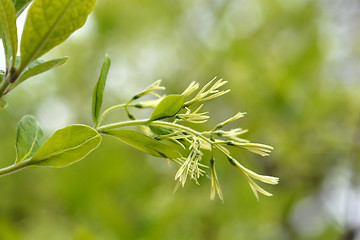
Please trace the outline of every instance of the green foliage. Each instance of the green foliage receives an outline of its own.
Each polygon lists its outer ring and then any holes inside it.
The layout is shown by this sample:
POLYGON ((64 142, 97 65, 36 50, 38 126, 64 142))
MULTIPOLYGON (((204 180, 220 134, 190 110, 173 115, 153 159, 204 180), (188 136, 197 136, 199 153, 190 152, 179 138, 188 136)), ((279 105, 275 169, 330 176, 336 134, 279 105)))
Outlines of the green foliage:
POLYGON ((72 33, 84 25, 88 16, 94 9, 96 4, 96 0, 74 0, 52 1, 50 5, 48 0, 35 0, 29 10, 22 37, 20 46, 21 54, 21 60, 20 69, 23 69, 31 62, 44 54, 67 39, 72 33))
MULTIPOLYGON (((0 109, 4 109, 7 105, 4 95, 29 78, 47 71, 66 62, 68 58, 64 57, 46 61, 36 59, 44 54, 67 39, 72 33, 84 24, 88 16, 95 8, 96 0, 79 1, 71 0, 50 2, 46 0, 35 0, 28 13, 23 33, 19 57, 16 56, 18 44, 16 22, 16 18, 31 1, 27 0, 20 1, 0 0, 0 31, 4 46, 5 51, 6 71, 1 71, 0 86, 0 109)), ((26 115, 19 121, 16 144, 16 157, 15 164, 4 169, 0 170, 1 175, 10 173, 31 165, 59 167, 66 166, 83 158, 100 144, 101 140, 101 136, 93 129, 87 126, 81 125, 72 125, 59 130, 44 143, 44 135, 37 120, 30 115, 26 115), (76 134, 75 138, 72 134, 76 134)))
POLYGON ((98 125, 99 121, 99 117, 103 100, 103 94, 109 69, 111 64, 111 61, 108 55, 106 53, 104 62, 101 71, 98 81, 94 89, 93 97, 92 112, 93 119, 95 123, 96 127, 98 125))
POLYGON ((17 34, 16 19, 16 15, 15 8, 11 0, 0 0, 0 29, 1 37, 3 41, 5 52, 6 57, 7 69, 10 69, 11 65, 10 61, 15 61, 15 57, 17 52, 18 43, 17 34))
POLYGON ((29 162, 30 164, 39 166, 56 167, 64 167, 69 165, 82 159, 86 156, 92 151, 98 147, 101 142, 101 136, 92 128, 88 126, 84 125, 71 125, 57 131, 43 144, 39 150, 29 162))
POLYGON ((167 158, 179 158, 183 156, 176 150, 172 147, 151 138, 135 131, 129 130, 107 130, 102 133, 110 135, 118 139, 131 146, 151 155, 156 157, 167 158))
MULTIPOLYGON (((202 164, 204 151, 209 151, 213 157, 214 148, 224 154, 231 164, 235 166, 246 178, 257 199, 259 192, 267 196, 273 196, 255 183, 253 179, 269 184, 278 184, 278 178, 269 176, 260 175, 246 168, 235 159, 227 148, 229 146, 236 146, 257 154, 261 156, 268 156, 273 147, 267 145, 255 143, 251 143, 247 140, 238 137, 246 132, 238 128, 227 131, 225 130, 219 130, 228 124, 244 116, 244 113, 239 113, 232 117, 216 125, 214 129, 210 131, 199 132, 192 128, 186 127, 178 122, 185 122, 199 124, 203 124, 209 119, 208 112, 200 112, 203 105, 198 106, 193 110, 191 106, 216 98, 230 91, 227 90, 219 90, 219 88, 225 85, 227 81, 217 80, 215 78, 198 91, 196 95, 184 103, 184 99, 190 97, 199 87, 198 83, 192 82, 181 95, 169 95, 163 98, 153 91, 165 89, 160 86, 160 81, 157 81, 141 92, 137 94, 127 103, 114 106, 109 108, 101 115, 100 120, 112 111, 119 108, 124 108, 128 116, 132 116, 127 107, 151 106, 144 102, 129 104, 133 101, 150 94, 156 96, 158 100, 149 100, 153 105, 154 109, 149 119, 141 120, 134 120, 121 122, 100 126, 96 128, 99 133, 111 135, 130 145, 135 148, 154 156, 167 158, 180 166, 175 176, 175 180, 178 180, 178 186, 184 186, 188 178, 198 183, 198 179, 203 176, 207 172, 202 168, 208 168, 207 164, 202 164), (160 142, 161 141, 171 142, 186 150, 186 153, 181 154, 173 148, 160 142), (118 128, 138 125, 145 135, 129 130, 119 130, 118 128), (163 118, 166 121, 158 121, 163 118)), ((212 185, 211 190, 211 199, 213 199, 216 192, 223 201, 223 197, 217 177, 214 162, 211 166, 212 185)), ((216 159, 212 157, 213 163, 216 159)))
MULTIPOLYGON (((177 186, 184 186, 188 178, 198 183, 198 179, 206 173, 207 165, 202 163, 204 151, 209 151, 211 156, 211 200, 216 194, 223 200, 222 194, 215 169, 214 149, 224 154, 229 161, 244 175, 257 198, 259 192, 267 196, 272 195, 256 184, 254 180, 269 184, 278 184, 278 178, 269 176, 260 175, 246 168, 233 157, 227 147, 234 146, 244 149, 262 156, 268 156, 273 147, 267 145, 250 142, 237 136, 244 133, 242 129, 221 130, 224 126, 242 117, 244 113, 239 113, 217 125, 212 130, 200 132, 179 123, 203 124, 209 120, 208 112, 201 112, 204 102, 217 98, 231 91, 219 89, 228 82, 214 78, 198 90, 200 84, 194 81, 180 94, 161 96, 155 92, 166 89, 161 84, 161 80, 156 81, 142 91, 136 94, 126 103, 113 106, 107 109, 100 115, 103 101, 104 90, 111 63, 110 57, 105 54, 105 59, 93 93, 92 116, 95 123, 94 128, 84 125, 71 125, 56 131, 45 143, 43 133, 37 120, 33 116, 28 115, 21 119, 18 125, 16 145, 16 157, 15 164, 0 170, 0 175, 4 175, 32 165, 40 166, 61 167, 67 166, 82 159, 101 144, 101 134, 111 135, 129 145, 153 156, 169 159, 180 166, 174 178, 179 181, 177 186), (131 121, 122 121, 100 126, 101 122, 107 114, 114 110, 120 108, 124 109, 131 121), (154 108, 150 117, 143 120, 136 120, 130 109, 132 107, 140 109, 147 108, 154 108), (131 130, 121 130, 117 128, 138 126, 144 134, 131 130), (167 145, 161 141, 171 142, 185 150, 184 154, 180 153, 175 146, 167 145), (154 95, 156 99, 135 102, 147 95, 154 95), (197 91, 194 97, 190 96, 197 91)), ((28 12, 20 46, 20 57, 16 56, 18 44, 17 40, 16 17, 30 1, 24 1, 14 2, 10 0, 0 0, 0 16, 1 24, 0 28, 4 45, 7 67, 1 79, 0 90, 1 108, 6 108, 6 103, 3 96, 30 77, 37 75, 63 64, 67 61, 67 57, 45 61, 37 59, 67 39, 73 32, 83 26, 88 16, 95 8, 96 0, 65 0, 61 1, 35 0, 28 12)))
POLYGON ((20 49, 20 56, 17 57, 18 40, 17 38, 16 17, 30 4, 30 0, 15 1, 7 0, 0 0, 0 33, 5 50, 6 70, 3 79, 0 83, 0 99, 26 79, 49 70, 54 67, 64 64, 67 59, 66 57, 55 59, 48 61, 36 60, 41 56, 64 41, 75 31, 84 25, 88 16, 94 9, 96 4, 96 0, 88 0, 84 1, 76 0, 55 1, 41 0, 35 0, 28 12, 21 40, 20 49))
POLYGON ((62 57, 60 58, 54 59, 46 61, 42 60, 36 60, 31 63, 28 67, 24 69, 24 73, 19 77, 17 81, 13 84, 11 86, 9 89, 10 90, 14 88, 26 80, 32 77, 40 74, 50 70, 55 67, 59 66, 66 63, 68 59, 68 57, 62 57))
POLYGON ((26 115, 20 120, 18 124, 16 144, 16 159, 15 164, 24 161, 33 157, 33 156, 39 149, 46 139, 45 138, 42 130, 36 118, 30 115, 26 115))
POLYGON ((174 131, 169 128, 162 127, 152 126, 150 125, 149 127, 152 132, 158 135, 167 135, 173 133, 173 132, 174 131))
MULTIPOLYGON (((211 156, 211 200, 217 194, 223 201, 223 197, 215 170, 215 159, 212 154, 215 148, 225 155, 232 165, 239 169, 246 178, 257 199, 258 197, 257 191, 267 196, 273 196, 255 183, 254 179, 267 184, 278 184, 278 178, 269 176, 260 175, 246 168, 231 156, 228 146, 236 146, 262 156, 267 156, 273 148, 267 145, 254 143, 237 137, 245 132, 240 129, 233 129, 229 131, 221 130, 226 125, 244 116, 242 112, 216 125, 212 131, 199 132, 192 128, 179 124, 181 122, 200 124, 204 123, 209 119, 208 112, 200 112, 203 105, 198 106, 193 110, 191 106, 195 104, 216 98, 228 92, 218 89, 227 83, 221 79, 216 81, 213 79, 202 88, 198 92, 193 98, 184 103, 184 99, 190 97, 199 87, 198 83, 192 82, 181 95, 170 95, 162 97, 153 91, 165 89, 159 85, 161 81, 157 81, 130 99, 128 103, 109 107, 100 117, 100 112, 103 99, 103 93, 107 76, 110 66, 110 58, 106 55, 100 76, 94 90, 92 114, 95 122, 95 129, 85 125, 72 125, 56 131, 43 145, 43 135, 38 123, 34 117, 27 116, 20 121, 18 129, 17 148, 17 159, 13 166, 0 170, 1 176, 31 165, 41 166, 62 167, 67 166, 82 159, 99 146, 102 134, 110 135, 129 145, 153 156, 169 159, 180 166, 174 178, 179 181, 177 186, 184 186, 188 178, 192 179, 198 184, 198 179, 207 172, 203 169, 209 167, 202 163, 203 151, 210 151, 211 156), (122 121, 111 124, 99 126, 104 117, 112 111, 119 108, 124 108, 128 116, 132 116, 128 109, 129 107, 142 108, 154 107, 154 109, 149 119, 141 120, 122 121), (146 135, 130 130, 121 130, 117 128, 138 126, 146 135), (158 99, 131 103, 149 94, 154 95, 158 99), (185 154, 180 153, 174 146, 168 145, 160 141, 172 142, 186 150, 185 154), (167 121, 158 121, 163 119, 167 121)), ((34 68, 29 68, 27 76, 40 72, 42 64, 38 64, 34 68)))
POLYGON ((182 95, 168 95, 158 104, 152 113, 150 119, 151 121, 158 120, 171 117, 178 113, 182 108, 183 106, 184 100, 184 96, 182 95))
POLYGON ((12 0, 14 4, 16 11, 16 16, 18 17, 26 8, 33 0, 12 0))
MULTIPOLYGON (((90 109, 92 88, 98 77, 97 70, 105 52, 111 53, 114 73, 108 84, 102 111, 114 104, 126 103, 135 89, 140 89, 153 80, 160 78, 170 93, 180 93, 193 78, 203 85, 216 74, 229 81, 227 85, 232 91, 220 99, 215 99, 202 107, 199 112, 210 112, 208 121, 199 125, 187 122, 177 117, 188 110, 183 109, 172 118, 163 120, 170 123, 175 117, 178 123, 205 131, 239 111, 249 112, 246 116, 215 131, 216 138, 229 134, 229 129, 241 127, 250 129, 237 129, 238 138, 245 138, 271 144, 276 150, 267 158, 240 150, 240 146, 227 146, 233 157, 249 168, 265 174, 279 176, 282 182, 276 186, 258 183, 275 196, 255 201, 247 182, 215 148, 216 173, 205 168, 205 177, 199 180, 200 186, 190 185, 174 194, 170 193, 176 183, 173 179, 178 166, 163 159, 152 159, 151 155, 144 161, 145 154, 117 141, 107 138, 102 142, 101 151, 93 151, 82 164, 75 164, 60 171, 56 169, 29 169, 1 178, 0 219, 0 239, 175 239, 224 240, 247 239, 252 240, 269 239, 317 240, 344 239, 355 233, 355 212, 351 206, 356 206, 358 201, 353 202, 359 179, 359 116, 360 102, 358 74, 360 28, 355 20, 359 7, 354 1, 292 1, 231 0, 227 1, 179 1, 171 5, 169 1, 143 1, 101 0, 85 32, 49 54, 53 57, 68 56, 73 60, 41 81, 34 78, 5 96, 10 107, 0 112, 0 154, 2 167, 13 163, 16 124, 25 113, 35 114, 49 131, 65 123, 59 120, 78 121, 93 125, 90 109), (212 183, 216 194, 216 174, 226 202, 205 200, 212 183), (56 112, 58 100, 65 112, 56 112)), ((154 107, 162 99, 150 95, 128 105, 128 109, 138 119, 149 118, 152 109, 139 110, 138 107, 154 107)), ((126 113, 122 106, 103 119, 103 124, 126 120, 126 113)), ((174 133, 147 132, 143 129, 145 135, 160 141, 162 136, 174 133)), ((208 164, 211 160, 210 153, 206 150, 201 163, 208 164)), ((190 143, 178 140, 186 146, 181 151, 186 158, 190 143)), ((199 105, 191 105, 189 109, 194 112, 199 105)))

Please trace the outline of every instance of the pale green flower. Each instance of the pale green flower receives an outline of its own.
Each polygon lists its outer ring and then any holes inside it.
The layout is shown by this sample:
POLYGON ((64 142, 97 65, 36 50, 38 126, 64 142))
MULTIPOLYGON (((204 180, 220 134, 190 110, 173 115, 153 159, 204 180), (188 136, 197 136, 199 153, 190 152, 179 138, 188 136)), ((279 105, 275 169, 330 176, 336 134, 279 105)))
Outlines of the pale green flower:
POLYGON ((161 97, 153 100, 149 100, 136 103, 135 106, 137 108, 154 108, 160 103, 163 98, 164 97, 161 97))
POLYGON ((278 184, 279 178, 270 176, 260 175, 246 168, 237 161, 237 160, 230 156, 228 156, 228 159, 232 165, 233 165, 242 172, 247 179, 252 190, 257 199, 259 200, 259 198, 257 192, 259 192, 267 196, 272 196, 272 194, 266 191, 256 184, 252 179, 252 178, 260 181, 264 183, 275 185, 278 184))
POLYGON ((214 200, 216 193, 217 193, 219 197, 223 202, 223 195, 220 186, 217 176, 215 168, 215 160, 213 158, 210 160, 211 178, 211 190, 210 199, 213 200, 214 200))
MULTIPOLYGON (((184 103, 184 106, 189 106, 195 103, 197 103, 207 101, 216 98, 229 92, 231 91, 229 90, 221 91, 217 89, 228 83, 226 82, 228 81, 223 81, 223 79, 221 79, 217 81, 211 86, 211 84, 215 81, 216 77, 213 79, 204 86, 196 95, 193 99, 184 103)), ((188 92, 194 92, 197 88, 195 89, 193 86, 192 91, 188 90, 188 92)))
POLYGON ((130 102, 133 100, 135 100, 145 95, 152 94, 156 96, 160 96, 156 94, 155 95, 154 91, 159 90, 165 90, 165 87, 164 87, 160 85, 162 80, 158 80, 146 88, 141 92, 135 95, 130 102))
POLYGON ((246 112, 240 112, 238 113, 232 117, 218 124, 216 128, 218 129, 223 127, 224 126, 245 116, 246 112))
MULTIPOLYGON (((188 179, 194 180, 196 184, 199 184, 198 179, 206 174, 204 169, 209 167, 201 162, 205 151, 209 151, 211 155, 210 163, 211 185, 210 199, 214 199, 216 195, 223 201, 223 195, 220 186, 215 167, 215 160, 213 157, 213 152, 218 150, 226 156, 232 165, 236 167, 245 177, 249 184, 256 198, 259 199, 258 193, 268 196, 273 196, 268 192, 258 185, 255 181, 273 185, 278 184, 279 179, 275 177, 258 174, 250 170, 245 167, 232 157, 228 147, 232 146, 246 150, 262 156, 268 156, 273 149, 271 146, 258 143, 253 143, 246 139, 239 137, 248 131, 246 129, 238 128, 227 130, 222 129, 227 125, 245 116, 246 112, 240 112, 216 125, 214 129, 209 131, 199 132, 189 127, 179 124, 180 122, 195 123, 204 123, 209 120, 208 112, 201 112, 203 104, 197 106, 195 110, 191 110, 191 105, 204 102, 213 99, 230 91, 231 90, 219 90, 220 87, 224 86, 227 82, 220 79, 216 81, 214 78, 197 92, 193 98, 183 104, 183 106, 174 118, 169 118, 166 120, 149 121, 151 120, 137 120, 146 124, 139 130, 156 140, 174 143, 182 148, 183 157, 173 158, 168 159, 180 166, 175 175, 176 184, 175 191, 181 186, 184 187, 188 179), (151 128, 151 126, 164 128, 156 134, 151 128)), ((135 104, 125 103, 125 111, 129 106, 140 108, 155 108, 164 97, 159 96, 153 92, 165 88, 159 85, 162 81, 158 80, 143 91, 135 96, 131 101, 144 95, 149 94, 157 95, 158 99, 143 101, 135 104)), ((189 97, 199 89, 199 84, 192 81, 182 94, 185 98, 189 97)))
POLYGON ((193 80, 190 84, 184 91, 181 95, 185 96, 183 97, 188 97, 190 95, 199 88, 199 84, 194 81, 193 80))
POLYGON ((209 113, 207 112, 199 113, 199 112, 203 105, 200 105, 196 110, 192 112, 189 108, 185 107, 186 111, 187 109, 186 113, 182 114, 177 114, 176 116, 178 120, 187 121, 187 122, 196 123, 205 123, 209 118, 209 116, 205 115, 209 113))

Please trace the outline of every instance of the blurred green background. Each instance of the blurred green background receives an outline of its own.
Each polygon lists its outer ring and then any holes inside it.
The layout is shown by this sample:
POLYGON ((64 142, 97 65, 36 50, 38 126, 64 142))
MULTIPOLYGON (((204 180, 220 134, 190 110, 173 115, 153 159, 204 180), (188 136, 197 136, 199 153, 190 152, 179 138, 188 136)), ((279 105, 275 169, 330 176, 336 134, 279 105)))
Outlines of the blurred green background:
MULTIPOLYGON (((214 0, 150 1, 100 0, 96 9, 84 27, 54 51, 43 57, 48 59, 65 55, 71 58, 66 65, 24 83, 8 96, 9 108, 0 112, 0 166, 11 165, 15 157, 16 124, 24 114, 32 114, 37 116, 48 136, 57 129, 72 123, 91 124, 91 106, 92 92, 106 51, 113 60, 105 93, 105 106, 124 102, 157 79, 162 79, 168 93, 181 93, 193 79, 204 84, 215 76, 230 81, 226 86, 233 91, 219 99, 208 103, 206 107, 212 117, 204 127, 209 128, 240 111, 249 113, 234 126, 250 129, 245 138, 274 146, 275 151, 265 159, 246 152, 239 152, 236 156, 244 165, 260 173, 280 177, 280 185, 265 187, 275 195, 270 198, 261 195, 258 203, 243 176, 224 159, 217 161, 218 175, 225 199, 224 205, 220 200, 209 201, 210 179, 202 178, 200 187, 191 182, 173 194, 176 166, 170 166, 162 159, 150 157, 115 140, 105 137, 100 148, 82 161, 64 169, 33 168, 0 178, 0 239, 10 240, 15 239, 37 240, 42 239, 76 240, 99 239, 209 239, 246 240, 269 239, 283 240, 302 239, 360 239, 360 166, 359 162, 360 150, 360 2, 356 0, 279 0, 271 1, 249 0, 214 0)), ((126 119, 124 114, 120 111, 113 114, 113 119, 126 119)), ((149 112, 134 112, 138 116, 147 117, 149 112)))

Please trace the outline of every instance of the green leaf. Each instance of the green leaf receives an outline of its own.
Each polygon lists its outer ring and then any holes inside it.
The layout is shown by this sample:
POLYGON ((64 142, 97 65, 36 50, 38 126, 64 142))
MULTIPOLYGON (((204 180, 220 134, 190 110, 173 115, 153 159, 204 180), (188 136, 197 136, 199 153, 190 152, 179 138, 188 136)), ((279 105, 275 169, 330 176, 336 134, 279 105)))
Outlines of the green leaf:
POLYGON ((181 95, 168 95, 158 104, 152 113, 150 119, 152 121, 161 119, 171 117, 178 113, 182 108, 183 107, 184 97, 181 95))
POLYGON ((101 135, 97 133, 94 129, 88 126, 84 125, 71 125, 57 131, 43 144, 39 150, 35 155, 30 161, 31 165, 54 167, 64 167, 69 165, 82 159, 86 156, 92 151, 98 147, 101 142, 101 135))
POLYGON ((27 79, 39 74, 43 73, 53 68, 61 65, 66 63, 68 59, 68 57, 61 57, 63 58, 59 58, 47 61, 40 60, 36 60, 31 63, 27 68, 25 68, 24 72, 9 89, 10 90, 14 88, 23 82, 27 79))
POLYGON ((0 110, 2 110, 6 108, 8 104, 6 100, 4 99, 0 99, 0 110))
POLYGON ((156 157, 169 158, 179 158, 183 156, 174 148, 151 138, 138 132, 130 130, 108 130, 103 132, 118 139, 131 146, 151 155, 156 157))
POLYGON ((111 61, 108 55, 106 53, 105 58, 98 81, 94 89, 92 111, 93 119, 96 125, 98 125, 98 122, 101 108, 103 100, 103 94, 107 77, 108 73, 111 63, 111 61))
POLYGON ((167 135, 173 133, 173 130, 169 128, 162 127, 156 126, 152 126, 150 125, 149 127, 152 132, 158 135, 167 135))
POLYGON ((16 16, 19 17, 20 15, 32 1, 33 0, 12 0, 15 6, 16 12, 16 16))
POLYGON ((15 163, 21 162, 31 158, 39 149, 41 145, 45 142, 45 138, 42 130, 36 118, 30 115, 26 115, 20 120, 18 124, 16 144, 16 159, 15 163))
POLYGON ((31 62, 44 54, 67 39, 72 33, 84 25, 88 16, 94 9, 96 4, 96 0, 59 0, 55 1, 47 0, 35 0, 33 4, 30 7, 25 24, 20 46, 21 54, 21 62, 20 69, 24 68, 31 62))
POLYGON ((11 65, 11 54, 12 56, 10 45, 8 40, 5 35, 5 32, 2 26, 1 19, 0 22, 0 33, 1 39, 3 43, 4 52, 6 65, 6 68, 9 68, 11 65))
POLYGON ((13 4, 12 0, 0 0, 0 25, 1 31, 0 31, 4 46, 6 56, 8 63, 8 68, 9 66, 9 61, 12 56, 13 60, 17 53, 18 43, 17 33, 16 20, 16 15, 15 8, 13 4))

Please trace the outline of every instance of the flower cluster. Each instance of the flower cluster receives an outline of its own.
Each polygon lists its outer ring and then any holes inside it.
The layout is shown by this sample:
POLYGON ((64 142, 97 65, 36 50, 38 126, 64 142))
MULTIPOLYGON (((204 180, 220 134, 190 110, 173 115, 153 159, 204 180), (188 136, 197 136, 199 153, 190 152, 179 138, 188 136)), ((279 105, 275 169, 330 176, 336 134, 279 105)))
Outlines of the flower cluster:
MULTIPOLYGON (((228 82, 221 79, 217 80, 213 85, 211 85, 216 79, 216 77, 209 82, 197 93, 195 97, 188 101, 184 103, 184 106, 187 107, 195 103, 197 103, 207 101, 218 97, 230 92, 229 88, 228 90, 221 91, 218 89, 227 83, 228 82)), ((195 91, 199 88, 199 84, 194 81, 193 81, 182 94, 185 97, 189 96, 195 91)))
POLYGON ((221 200, 223 200, 223 196, 218 178, 216 173, 214 151, 219 151, 224 154, 226 159, 244 175, 257 199, 259 198, 258 193, 268 196, 273 195, 258 185, 255 181, 259 181, 268 184, 278 184, 278 178, 270 176, 260 175, 248 169, 238 162, 231 154, 229 147, 233 147, 243 149, 252 152, 261 156, 268 156, 273 149, 271 146, 258 143, 253 143, 241 136, 248 131, 246 129, 238 128, 227 130, 224 129, 227 125, 245 116, 246 113, 240 112, 218 124, 212 130, 200 132, 183 124, 189 123, 202 124, 209 120, 208 112, 202 110, 205 102, 216 98, 229 92, 231 90, 219 90, 228 82, 214 78, 198 91, 200 85, 195 82, 191 82, 181 95, 161 96, 153 91, 164 90, 159 80, 134 96, 128 103, 116 106, 105 111, 104 115, 113 109, 123 107, 129 115, 128 107, 145 108, 155 107, 156 119, 138 120, 116 124, 107 128, 131 125, 138 125, 140 130, 147 135, 158 142, 165 143, 171 142, 185 150, 186 153, 179 155, 182 157, 172 157, 164 156, 180 166, 175 175, 175 179, 177 183, 175 190, 181 185, 183 188, 188 179, 194 180, 196 184, 199 184, 198 179, 207 174, 206 168, 210 168, 211 186, 211 191, 210 198, 214 200, 216 193, 221 200), (132 102, 148 94, 155 95, 157 99, 134 103, 132 102), (204 162, 204 151, 210 152, 209 166, 204 162), (159 114, 165 116, 159 120, 159 114))
POLYGON ((185 107, 186 111, 186 113, 181 114, 181 113, 176 115, 177 119, 180 121, 184 121, 192 123, 206 123, 209 118, 209 116, 205 115, 209 113, 207 112, 205 112, 199 113, 200 109, 204 106, 202 105, 201 105, 193 111, 187 107, 185 107))

